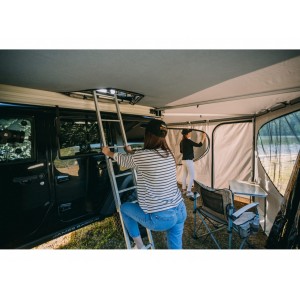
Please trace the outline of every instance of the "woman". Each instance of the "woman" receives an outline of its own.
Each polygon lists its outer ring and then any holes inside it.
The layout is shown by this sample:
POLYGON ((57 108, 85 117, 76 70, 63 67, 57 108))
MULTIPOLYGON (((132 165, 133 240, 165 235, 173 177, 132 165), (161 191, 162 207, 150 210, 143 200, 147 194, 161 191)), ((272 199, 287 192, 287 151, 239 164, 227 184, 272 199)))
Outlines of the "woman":
POLYGON ((174 157, 165 139, 167 132, 167 127, 164 121, 153 119, 145 126, 144 149, 134 152, 131 150, 130 146, 124 147, 127 154, 115 153, 111 152, 108 147, 103 147, 101 152, 117 161, 119 165, 128 168, 135 168, 137 175, 137 187, 138 203, 131 203, 129 202, 122 204, 120 208, 125 226, 135 243, 137 249, 145 249, 138 226, 138 223, 147 228, 154 231, 166 231, 168 248, 171 249, 182 249, 182 237, 184 225, 187 216, 186 209, 180 190, 178 189, 176 177, 176 165, 174 157))
POLYGON ((180 151, 183 155, 182 160, 183 169, 182 182, 182 193, 187 195, 185 196, 190 197, 194 196, 193 195, 192 191, 191 191, 195 176, 194 165, 193 158, 194 160, 194 152, 193 147, 201 147, 206 139, 206 135, 204 134, 203 133, 202 139, 200 143, 197 143, 191 140, 191 135, 192 129, 183 129, 181 133, 183 135, 182 139, 180 143, 180 151), (189 180, 187 190, 186 189, 186 181, 188 176, 189 176, 189 180))

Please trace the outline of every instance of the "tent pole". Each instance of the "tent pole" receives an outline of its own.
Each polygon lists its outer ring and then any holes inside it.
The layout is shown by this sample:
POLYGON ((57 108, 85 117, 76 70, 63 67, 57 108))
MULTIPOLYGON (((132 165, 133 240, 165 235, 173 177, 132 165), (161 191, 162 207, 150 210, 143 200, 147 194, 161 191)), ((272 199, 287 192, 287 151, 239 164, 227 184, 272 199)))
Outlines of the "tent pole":
POLYGON ((252 170, 251 181, 254 181, 255 173, 255 159, 256 143, 255 137, 256 127, 256 117, 254 116, 252 120, 253 126, 253 143, 252 150, 253 148, 252 153, 252 170))

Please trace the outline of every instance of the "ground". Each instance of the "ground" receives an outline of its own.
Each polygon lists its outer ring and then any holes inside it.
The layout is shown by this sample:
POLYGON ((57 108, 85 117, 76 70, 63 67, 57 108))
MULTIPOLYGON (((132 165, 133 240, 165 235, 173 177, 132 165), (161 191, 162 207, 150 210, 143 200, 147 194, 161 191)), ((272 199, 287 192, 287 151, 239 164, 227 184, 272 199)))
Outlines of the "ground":
MULTIPOLYGON (((103 221, 95 223, 44 244, 37 247, 34 249, 124 249, 126 248, 122 231, 119 224, 116 220, 118 216, 110 217, 103 221)), ((217 249, 216 245, 208 235, 206 238, 196 239, 193 237, 194 229, 194 224, 193 201, 185 197, 184 197, 188 215, 185 225, 183 236, 183 249, 217 249)), ((249 238, 249 244, 245 245, 245 249, 265 249, 267 237, 261 227, 258 233, 249 238)), ((152 232, 154 242, 156 249, 167 249, 165 234, 162 232, 152 232)), ((216 237, 223 249, 228 248, 228 236, 226 230, 223 230, 216 233, 216 237)), ((238 249, 241 241, 237 233, 234 231, 233 236, 232 249, 238 249)), ((240 207, 246 204, 237 200, 235 204, 238 209, 240 207)), ((145 243, 147 243, 147 238, 144 238, 145 243)), ((199 217, 197 221, 199 224, 199 217)))

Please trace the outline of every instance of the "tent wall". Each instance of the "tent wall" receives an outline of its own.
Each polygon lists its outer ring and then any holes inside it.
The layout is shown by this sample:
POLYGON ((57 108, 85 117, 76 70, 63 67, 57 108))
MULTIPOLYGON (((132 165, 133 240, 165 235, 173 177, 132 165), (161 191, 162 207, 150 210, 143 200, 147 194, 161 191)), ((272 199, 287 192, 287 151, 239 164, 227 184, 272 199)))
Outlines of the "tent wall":
MULTIPOLYGON (((175 155, 176 160, 177 164, 177 181, 182 185, 182 173, 183 171, 181 163, 181 159, 182 155, 180 154, 179 147, 180 142, 182 138, 181 130, 169 130, 167 137, 167 141, 171 149, 175 155)), ((211 157, 212 159, 211 153, 211 149, 202 159, 195 161, 195 179, 200 181, 207 185, 211 186, 211 157)), ((203 131, 207 133, 209 137, 211 137, 213 128, 214 130, 215 125, 212 125, 204 123, 203 124, 190 126, 177 126, 180 128, 191 128, 203 131)), ((192 132, 192 140, 196 142, 200 142, 200 133, 192 132)), ((196 153, 197 149, 194 148, 196 153)), ((174 127, 176 126, 171 126, 174 127)), ((211 145, 211 140, 210 143, 211 145)))
MULTIPOLYGON (((246 180, 256 180, 268 194, 266 205, 266 235, 270 232, 273 223, 283 201, 283 197, 268 176, 261 163, 257 155, 256 146, 257 137, 259 129, 265 124, 279 117, 295 111, 300 110, 300 103, 296 103, 260 116, 255 119, 255 123, 242 121, 238 123, 219 123, 215 122, 207 123, 192 124, 184 126, 181 124, 178 128, 192 128, 202 130, 206 132, 210 139, 210 150, 204 157, 195 162, 195 179, 200 181, 207 185, 217 188, 229 188, 228 184, 231 179, 246 180)), ((177 162, 181 163, 181 155, 179 151, 179 144, 182 137, 181 130, 169 130, 167 137, 167 141, 175 155, 177 162)), ((177 165, 177 179, 180 184, 182 183, 182 165, 177 165)), ((259 207, 262 217, 264 208, 264 200, 260 198, 255 199, 260 203, 259 207)), ((191 138, 198 143, 200 140, 200 136, 195 135, 191 138)), ((262 218, 261 223, 263 227, 264 220, 262 218)))
MULTIPOLYGON (((210 139, 210 150, 204 157, 199 160, 195 161, 195 179, 200 181, 209 186, 213 186, 216 188, 228 188, 230 179, 247 180, 251 178, 252 158, 253 132, 253 127, 252 122, 243 122, 239 123, 205 123, 186 127, 202 130, 207 133, 210 139)), ((167 141, 175 155, 176 161, 181 164, 181 155, 179 151, 179 146, 182 136, 179 130, 169 130, 167 137, 167 141)), ((177 180, 182 185, 182 165, 178 165, 177 170, 177 180)), ((191 137, 195 142, 200 142, 200 133, 199 136, 195 135, 191 137)), ((181 125, 180 128, 185 127, 181 125)))
MULTIPOLYGON (((274 222, 276 216, 279 211, 282 204, 284 200, 283 196, 276 187, 270 179, 265 170, 257 154, 257 151, 255 151, 255 180, 259 181, 261 186, 268 192, 267 202, 266 231, 267 235, 269 233, 274 222)), ((281 116, 300 110, 300 103, 296 103, 298 104, 291 105, 279 110, 277 110, 261 116, 256 118, 255 133, 256 138, 260 128, 265 124, 281 116)), ((264 204, 262 199, 256 198, 260 203, 260 209, 262 209, 264 204)))
POLYGON ((253 134, 253 122, 244 122, 242 123, 234 123, 220 124, 214 129, 213 138, 213 179, 213 187, 218 188, 229 188, 229 181, 234 179, 241 180, 251 180, 252 164, 253 134))

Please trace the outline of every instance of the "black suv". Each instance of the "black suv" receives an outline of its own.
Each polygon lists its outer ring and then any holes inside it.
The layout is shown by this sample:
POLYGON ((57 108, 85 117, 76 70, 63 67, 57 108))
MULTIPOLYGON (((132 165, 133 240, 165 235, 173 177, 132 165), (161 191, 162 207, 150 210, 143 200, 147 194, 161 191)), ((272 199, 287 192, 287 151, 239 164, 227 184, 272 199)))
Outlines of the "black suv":
MULTIPOLYGON (((101 141, 95 112, 58 108, 39 107, 22 105, 0 104, 0 248, 30 248, 94 222, 115 214, 116 210, 104 155, 101 152, 101 141)), ((128 142, 135 147, 142 147, 144 131, 139 125, 147 120, 141 116, 123 115, 123 120, 128 142)), ((123 144, 119 123, 106 121, 103 125, 108 145, 115 146, 114 151, 123 151, 123 147, 115 147, 123 144)), ((132 185, 132 177, 118 177, 118 184, 121 189, 132 185)), ((129 191, 122 194, 121 202, 134 198, 136 192, 129 191)), ((112 113, 101 113, 102 119, 117 119, 116 115, 112 113)), ((115 173, 125 172, 115 164, 115 173)))

